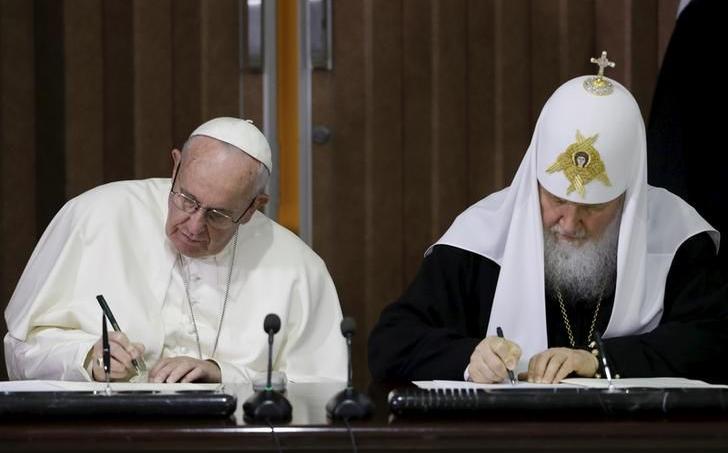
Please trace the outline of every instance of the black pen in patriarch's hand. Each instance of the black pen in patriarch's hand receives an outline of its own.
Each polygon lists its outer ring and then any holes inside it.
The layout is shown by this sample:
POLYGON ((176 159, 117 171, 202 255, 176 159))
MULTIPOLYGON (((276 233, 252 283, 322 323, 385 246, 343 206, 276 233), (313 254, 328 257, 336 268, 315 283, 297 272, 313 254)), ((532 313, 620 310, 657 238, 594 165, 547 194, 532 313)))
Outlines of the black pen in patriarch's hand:
POLYGON ((596 344, 608 384, 608 389, 613 391, 613 384, 611 372, 610 368, 608 364, 604 344, 599 333, 595 333, 595 340, 596 344))
MULTIPOLYGON (((115 332, 121 332, 121 330, 103 295, 97 295, 96 298, 98 302, 101 307, 103 312, 110 322, 115 332)), ((132 364, 136 370, 137 374, 141 374, 142 372, 146 370, 144 365, 139 363, 136 359, 132 359, 132 364)))
MULTIPOLYGON (((514 385, 516 384, 516 380, 515 378, 514 371, 509 369, 507 369, 509 379, 511 384, 514 385)), ((504 335, 501 327, 499 325, 496 330, 497 330, 497 334, 499 338, 504 338, 504 335)))

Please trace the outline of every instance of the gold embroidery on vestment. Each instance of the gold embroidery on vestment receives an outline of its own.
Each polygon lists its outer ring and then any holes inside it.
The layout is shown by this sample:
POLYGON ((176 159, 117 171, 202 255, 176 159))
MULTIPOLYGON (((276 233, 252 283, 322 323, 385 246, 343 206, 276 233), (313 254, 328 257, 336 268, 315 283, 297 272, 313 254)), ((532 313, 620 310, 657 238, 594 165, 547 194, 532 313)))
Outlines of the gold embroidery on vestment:
POLYGON ((576 141, 568 146, 567 149, 558 156, 556 161, 546 169, 547 173, 563 172, 570 184, 566 192, 567 197, 571 192, 576 191, 584 199, 586 192, 585 186, 594 180, 600 181, 607 186, 611 185, 604 163, 601 159, 600 154, 593 145, 597 140, 598 134, 585 138, 578 129, 576 132, 576 141))

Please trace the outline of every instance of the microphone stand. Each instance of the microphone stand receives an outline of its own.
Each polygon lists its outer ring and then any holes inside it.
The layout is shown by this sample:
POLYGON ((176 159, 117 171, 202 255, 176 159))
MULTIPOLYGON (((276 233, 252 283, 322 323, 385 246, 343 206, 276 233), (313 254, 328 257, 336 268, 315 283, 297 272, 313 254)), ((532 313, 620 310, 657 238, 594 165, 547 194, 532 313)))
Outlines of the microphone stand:
POLYGON ((276 329, 267 329, 268 333, 268 341, 269 349, 266 388, 255 393, 244 402, 243 407, 246 421, 250 422, 267 423, 274 421, 291 421, 292 407, 290 403, 283 394, 272 389, 271 379, 272 369, 272 351, 273 339, 276 329))
POLYGON ((362 419, 371 416, 374 406, 370 398, 365 394, 360 392, 353 388, 352 379, 353 372, 352 359, 352 333, 345 333, 348 355, 348 370, 347 387, 332 397, 328 402, 326 406, 326 411, 329 418, 336 420, 362 419))

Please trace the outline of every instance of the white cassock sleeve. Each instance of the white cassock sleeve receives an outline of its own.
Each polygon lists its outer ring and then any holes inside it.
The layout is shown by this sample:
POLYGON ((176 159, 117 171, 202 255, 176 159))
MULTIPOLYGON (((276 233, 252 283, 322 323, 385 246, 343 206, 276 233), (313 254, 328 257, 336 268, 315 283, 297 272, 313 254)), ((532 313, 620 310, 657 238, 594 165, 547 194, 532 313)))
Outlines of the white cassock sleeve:
POLYGON ((285 371, 291 382, 311 382, 325 380, 345 381, 348 371, 346 344, 340 329, 342 315, 336 290, 323 261, 316 257, 316 266, 310 266, 302 277, 302 284, 296 288, 298 303, 292 303, 289 310, 287 327, 289 331, 276 364, 277 368, 285 371))
POLYGON ((87 355, 101 335, 102 312, 94 296, 104 294, 123 331, 131 340, 147 345, 161 345, 163 334, 158 316, 154 316, 166 286, 172 261, 163 251, 164 239, 162 204, 164 180, 144 182, 113 183, 91 190, 67 202, 48 226, 32 254, 5 311, 8 332, 4 340, 6 362, 10 379, 90 380, 84 365, 87 355))
POLYGON ((10 379, 39 379, 90 380, 89 375, 83 366, 85 358, 97 339, 96 335, 83 331, 83 323, 71 299, 67 305, 54 303, 68 296, 69 280, 74 280, 74 272, 67 272, 66 263, 76 262, 80 259, 81 239, 74 230, 70 205, 66 205, 49 225, 35 249, 6 310, 5 315, 9 331, 4 340, 6 363, 10 379))

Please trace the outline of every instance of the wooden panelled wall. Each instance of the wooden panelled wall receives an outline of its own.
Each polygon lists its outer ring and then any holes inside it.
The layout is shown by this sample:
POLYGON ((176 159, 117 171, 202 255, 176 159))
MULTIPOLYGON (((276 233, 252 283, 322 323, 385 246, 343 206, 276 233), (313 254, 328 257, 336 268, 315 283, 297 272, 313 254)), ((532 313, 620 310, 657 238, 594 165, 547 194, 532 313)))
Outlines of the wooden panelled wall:
MULTIPOLYGON (((611 74, 633 90, 646 115, 660 59, 672 28, 677 0, 335 0, 334 5, 334 70, 314 72, 314 120, 333 130, 332 140, 314 148, 314 247, 326 261, 337 285, 345 313, 355 316, 360 326, 355 343, 355 376, 360 385, 368 380, 365 340, 382 307, 398 296, 417 270, 424 249, 444 231, 457 213, 474 201, 506 185, 520 162, 541 105, 554 88, 572 76, 594 71, 587 59, 605 48, 618 66, 611 74)), ((237 0, 0 0, 0 285, 0 308, 6 303, 39 235, 65 200, 93 186, 113 180, 169 175, 169 149, 182 143, 193 127, 208 117, 239 113, 238 40, 237 0)), ((261 119, 260 74, 246 73, 243 77, 245 116, 261 119)))
POLYGON ((677 0, 342 0, 334 2, 334 71, 314 73, 314 123, 331 128, 332 141, 314 148, 314 244, 333 274, 345 312, 359 321, 359 334, 355 342, 355 372, 360 385, 367 381, 366 337, 383 307, 400 295, 417 270, 424 251, 446 230, 456 215, 473 202, 509 183, 528 145, 535 121, 545 100, 558 85, 575 76, 594 72, 596 67, 588 62, 605 48, 618 66, 608 74, 632 89, 647 116, 659 63, 674 24, 677 0))
MULTIPOLYGON (((0 0, 0 200, 0 252, 0 307, 4 307, 39 236, 64 201, 92 187, 108 181, 170 175, 171 169, 170 149, 181 145, 194 127, 211 116, 239 114, 238 0, 0 0)), ((4 359, 0 374, 5 376, 4 359)), ((5 336, 4 321, 0 333, 5 336)))

